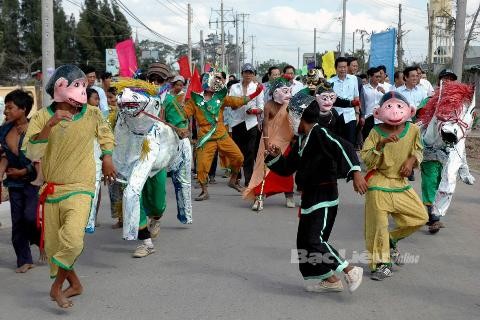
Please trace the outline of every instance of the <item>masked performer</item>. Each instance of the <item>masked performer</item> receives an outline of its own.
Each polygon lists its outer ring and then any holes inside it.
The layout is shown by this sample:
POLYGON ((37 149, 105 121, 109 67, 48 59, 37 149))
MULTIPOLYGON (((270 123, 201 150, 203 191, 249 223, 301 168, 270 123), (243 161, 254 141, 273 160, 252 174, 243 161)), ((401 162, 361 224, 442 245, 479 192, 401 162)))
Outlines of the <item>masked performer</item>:
POLYGON ((244 198, 249 199, 255 199, 252 210, 259 211, 263 210, 263 200, 265 196, 270 196, 281 192, 285 193, 287 207, 291 208, 295 207, 293 195, 293 176, 283 177, 276 174, 266 168, 264 162, 265 152, 268 148, 269 144, 274 144, 280 147, 282 154, 288 154, 290 142, 293 136, 293 131, 289 123, 289 118, 287 108, 289 102, 291 98, 291 85, 288 79, 282 78, 277 78, 271 84, 269 94, 273 96, 273 100, 269 100, 266 104, 264 109, 263 132, 262 143, 260 144, 256 159, 253 175, 247 188, 244 192, 244 198))
POLYGON ((319 111, 317 107, 311 104, 305 108, 301 104, 294 114, 301 115, 299 121, 295 122, 299 126, 294 128, 299 135, 290 152, 286 157, 282 155, 281 150, 278 146, 270 145, 265 161, 271 170, 281 175, 288 176, 296 172, 295 181, 298 188, 302 193, 300 215, 297 237, 297 248, 299 256, 299 266, 301 274, 306 281, 306 290, 313 292, 338 292, 344 290, 341 280, 334 274, 343 272, 350 292, 356 291, 362 280, 363 268, 350 266, 328 242, 329 237, 336 217, 338 205, 338 198, 337 177, 341 176, 354 179, 354 189, 362 194, 367 190, 366 183, 360 171, 359 161, 352 145, 319 125, 319 111), (337 166, 343 161, 345 165, 337 166))
POLYGON ((86 105, 86 76, 77 66, 65 65, 56 69, 46 86, 46 91, 55 100, 52 104, 36 113, 30 122, 23 145, 27 157, 31 159, 42 159, 41 164, 45 182, 40 192, 40 216, 36 219, 41 222, 46 252, 50 262, 50 276, 55 279, 51 287, 50 295, 62 309, 71 307, 72 303, 69 297, 82 293, 82 287, 73 266, 83 249, 83 239, 95 189, 95 166, 93 142, 96 136, 102 151, 102 165, 104 177, 108 180, 115 179, 115 171, 111 156, 114 144, 112 133, 100 110, 86 105), (61 290, 66 279, 70 285, 65 291, 61 290))
POLYGON ((371 256, 372 280, 382 280, 392 275, 392 261, 398 265, 402 264, 403 260, 397 248, 397 242, 411 234, 427 222, 427 213, 420 199, 407 180, 412 171, 422 160, 423 147, 421 142, 420 129, 415 125, 408 121, 415 113, 415 107, 409 105, 405 97, 396 92, 387 92, 380 101, 380 106, 374 109, 374 117, 384 123, 376 125, 367 138, 361 152, 361 156, 367 167, 368 192, 366 196, 365 211, 365 231, 366 247, 371 256), (397 226, 389 232, 388 225, 388 219, 390 213, 397 226))
MULTIPOLYGON (((121 177, 127 182, 123 196, 123 238, 129 240, 144 240, 136 249, 132 257, 139 258, 145 257, 155 252, 152 239, 156 237, 160 230, 159 223, 165 209, 165 187, 164 172, 170 171, 174 183, 177 200, 178 220, 182 223, 187 224, 192 223, 190 195, 190 181, 186 175, 189 171, 190 157, 189 148, 185 146, 184 136, 188 131, 175 125, 187 127, 186 119, 179 112, 175 117, 167 104, 165 116, 176 125, 170 124, 158 117, 161 107, 159 95, 163 89, 152 83, 140 80, 123 79, 113 84, 120 92, 118 97, 119 117, 115 129, 115 138, 118 146, 113 155, 121 177), (151 218, 149 225, 147 217, 151 218)), ((168 104, 172 103, 168 97, 164 101, 168 104)))
POLYGON ((339 114, 333 107, 335 103, 337 98, 336 94, 333 89, 333 85, 325 80, 320 80, 316 88, 315 95, 315 100, 320 112, 319 119, 319 125, 328 129, 337 135, 341 136, 341 129, 343 125, 343 122, 339 121, 339 114))
POLYGON ((228 134, 223 121, 223 115, 224 107, 228 106, 235 109, 244 105, 262 92, 263 88, 261 84, 258 85, 256 91, 248 96, 240 97, 227 96, 227 90, 224 85, 220 74, 212 71, 203 75, 202 82, 203 95, 192 92, 192 97, 185 105, 184 110, 187 117, 193 116, 197 122, 198 130, 198 141, 196 147, 196 156, 198 180, 202 190, 199 196, 194 199, 198 202, 209 198, 207 183, 208 173, 210 169, 211 163, 217 149, 221 157, 226 157, 231 168, 232 172, 228 186, 240 192, 244 191, 237 181, 237 176, 243 162, 243 157, 241 151, 228 134))
POLYGON ((424 144, 424 160, 421 164, 422 184, 422 198, 429 214, 428 231, 433 234, 437 233, 444 225, 440 220, 445 214, 450 205, 456 185, 458 175, 464 183, 471 185, 476 181, 470 173, 466 157, 465 140, 473 125, 475 102, 473 101, 474 89, 469 85, 456 82, 457 77, 451 70, 443 70, 439 75, 440 86, 422 109, 418 113, 418 119, 422 129, 422 136, 424 144))

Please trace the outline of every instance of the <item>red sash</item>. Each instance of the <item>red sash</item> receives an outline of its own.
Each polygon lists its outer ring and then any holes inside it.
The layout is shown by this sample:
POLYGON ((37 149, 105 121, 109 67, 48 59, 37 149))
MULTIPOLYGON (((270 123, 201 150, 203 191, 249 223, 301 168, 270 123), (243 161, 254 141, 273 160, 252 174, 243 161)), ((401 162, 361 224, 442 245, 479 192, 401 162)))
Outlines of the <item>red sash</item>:
POLYGON ((59 184, 48 182, 39 197, 39 201, 37 205, 36 216, 36 222, 37 228, 41 229, 40 243, 39 245, 41 250, 45 249, 44 248, 45 226, 45 205, 48 195, 50 195, 54 194, 55 190, 55 185, 59 185, 59 184))

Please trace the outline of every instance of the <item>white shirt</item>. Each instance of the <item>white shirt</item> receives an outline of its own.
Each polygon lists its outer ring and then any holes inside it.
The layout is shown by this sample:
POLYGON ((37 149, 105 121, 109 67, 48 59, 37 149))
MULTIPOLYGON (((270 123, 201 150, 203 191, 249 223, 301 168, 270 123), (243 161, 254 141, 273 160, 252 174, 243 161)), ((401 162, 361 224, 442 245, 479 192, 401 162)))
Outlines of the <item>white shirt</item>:
POLYGON ((291 85, 292 91, 292 96, 294 95, 301 90, 305 88, 305 85, 301 82, 294 79, 293 78, 292 87, 291 85))
POLYGON ((378 83, 378 85, 380 85, 383 89, 384 87, 385 93, 386 93, 393 90, 391 90, 392 85, 389 83, 385 82, 383 83, 378 83))
POLYGON ((420 79, 420 81, 419 86, 420 86, 426 91, 427 95, 428 96, 432 96, 434 92, 434 89, 431 83, 426 79, 420 79))
MULTIPOLYGON (((259 95, 245 105, 229 112, 230 118, 228 121, 229 123, 229 128, 232 128, 245 121, 247 131, 258 124, 258 120, 257 115, 251 114, 247 114, 246 111, 252 108, 257 108, 263 111, 264 107, 264 92, 262 91, 259 95)), ((231 96, 240 97, 247 96, 255 92, 257 88, 257 84, 253 82, 249 83, 246 91, 244 94, 242 84, 241 82, 231 86, 229 94, 231 96)))
POLYGON ((99 105, 100 110, 101 110, 104 115, 104 116, 108 115, 109 109, 107 98, 105 91, 104 92, 103 88, 94 85, 90 87, 93 89, 98 93, 100 102, 99 105))
MULTIPOLYGON (((365 108, 365 118, 366 118, 373 115, 373 108, 378 105, 380 101, 384 94, 380 91, 378 91, 377 87, 373 87, 370 83, 363 85, 363 89, 365 108)), ((380 84, 376 85, 380 87, 380 84)))
MULTIPOLYGON (((333 89, 337 96, 344 99, 352 100, 356 97, 359 97, 358 82, 357 77, 353 75, 347 74, 344 80, 339 79, 338 76, 334 76, 328 81, 333 84, 333 89)), ((348 123, 352 121, 356 120, 355 112, 355 108, 344 108, 334 107, 338 114, 343 115, 345 123, 348 123)))

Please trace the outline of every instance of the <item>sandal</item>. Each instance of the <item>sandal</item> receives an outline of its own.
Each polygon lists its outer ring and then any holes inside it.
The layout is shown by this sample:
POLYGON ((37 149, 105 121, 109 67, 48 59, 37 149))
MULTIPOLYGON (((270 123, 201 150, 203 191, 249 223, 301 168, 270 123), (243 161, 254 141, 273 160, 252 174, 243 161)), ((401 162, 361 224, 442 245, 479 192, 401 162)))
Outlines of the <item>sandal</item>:
POLYGON ((244 190, 244 189, 241 185, 237 183, 233 183, 229 182, 228 185, 229 187, 234 189, 238 191, 239 192, 243 192, 244 190))
POLYGON ((209 194, 207 193, 202 192, 202 193, 193 200, 197 201, 201 201, 209 199, 209 194))

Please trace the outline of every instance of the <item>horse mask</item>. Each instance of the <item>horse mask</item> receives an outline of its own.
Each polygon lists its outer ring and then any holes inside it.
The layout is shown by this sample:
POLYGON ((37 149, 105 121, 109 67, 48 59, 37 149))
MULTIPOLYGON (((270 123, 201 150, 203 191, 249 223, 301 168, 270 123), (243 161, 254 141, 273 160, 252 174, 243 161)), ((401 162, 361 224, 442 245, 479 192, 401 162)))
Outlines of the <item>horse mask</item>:
POLYGON ((413 115, 414 117, 416 109, 414 106, 410 106, 408 102, 404 96, 399 93, 391 91, 383 95, 382 99, 380 100, 379 105, 374 108, 373 111, 374 118, 379 120, 386 124, 394 126, 402 124, 409 120, 413 115))
POLYGON ((65 102, 75 107, 82 107, 87 101, 86 88, 87 86, 86 77, 81 69, 74 65, 63 65, 56 69, 52 76, 50 78, 45 89, 48 94, 52 97, 55 102, 65 102))
POLYGON ((448 145, 453 145, 465 137, 471 129, 475 116, 474 111, 475 107, 474 88, 470 85, 452 81, 442 81, 440 87, 429 100, 419 115, 419 121, 422 126, 429 127, 430 122, 435 122, 436 134, 428 134, 428 138, 425 138, 428 144, 432 144, 432 140, 434 136, 440 135, 444 143, 448 145))

